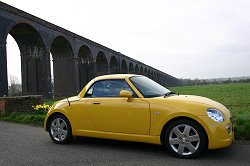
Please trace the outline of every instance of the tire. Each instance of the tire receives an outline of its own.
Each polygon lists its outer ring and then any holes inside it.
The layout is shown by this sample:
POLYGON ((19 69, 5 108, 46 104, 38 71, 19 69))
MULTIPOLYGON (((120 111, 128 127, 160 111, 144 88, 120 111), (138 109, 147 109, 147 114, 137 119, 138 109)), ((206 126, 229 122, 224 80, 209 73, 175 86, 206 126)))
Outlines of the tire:
POLYGON ((52 140, 57 144, 65 144, 69 143, 72 139, 72 131, 70 123, 66 117, 62 115, 56 115, 52 117, 49 123, 49 134, 52 140))
POLYGON ((201 126, 197 123, 193 121, 185 119, 183 119, 175 121, 168 126, 164 136, 164 141, 167 148, 171 153, 173 155, 177 157, 186 159, 198 157, 200 155, 207 149, 207 138, 205 132, 201 126))

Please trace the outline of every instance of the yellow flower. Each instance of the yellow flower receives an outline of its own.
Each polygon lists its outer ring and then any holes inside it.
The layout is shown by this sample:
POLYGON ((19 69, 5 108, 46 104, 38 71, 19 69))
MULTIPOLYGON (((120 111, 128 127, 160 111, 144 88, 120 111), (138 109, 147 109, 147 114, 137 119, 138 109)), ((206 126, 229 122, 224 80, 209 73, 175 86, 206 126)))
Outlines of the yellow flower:
POLYGON ((50 106, 45 104, 45 102, 42 106, 41 104, 39 105, 33 106, 31 107, 35 110, 43 109, 41 110, 47 111, 48 111, 48 110, 50 106))

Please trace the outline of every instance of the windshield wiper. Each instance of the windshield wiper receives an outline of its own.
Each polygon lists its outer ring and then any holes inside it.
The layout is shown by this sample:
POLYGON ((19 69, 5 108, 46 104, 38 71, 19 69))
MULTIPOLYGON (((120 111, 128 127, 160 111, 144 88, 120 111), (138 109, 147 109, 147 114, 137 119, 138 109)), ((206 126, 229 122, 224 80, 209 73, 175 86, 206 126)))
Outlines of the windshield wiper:
POLYGON ((170 92, 172 91, 165 93, 164 98, 165 98, 170 95, 173 94, 175 94, 175 92, 170 92))

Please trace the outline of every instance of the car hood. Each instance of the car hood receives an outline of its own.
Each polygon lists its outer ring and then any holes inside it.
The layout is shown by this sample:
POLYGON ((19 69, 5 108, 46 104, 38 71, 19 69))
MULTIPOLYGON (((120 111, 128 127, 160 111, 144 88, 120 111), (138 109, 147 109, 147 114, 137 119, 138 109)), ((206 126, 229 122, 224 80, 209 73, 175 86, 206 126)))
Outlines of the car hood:
POLYGON ((209 107, 218 109, 224 112, 225 112, 229 113, 228 109, 225 106, 218 102, 205 97, 190 95, 172 95, 170 96, 165 98, 165 99, 170 100, 180 101, 187 102, 198 103, 207 105, 209 107))

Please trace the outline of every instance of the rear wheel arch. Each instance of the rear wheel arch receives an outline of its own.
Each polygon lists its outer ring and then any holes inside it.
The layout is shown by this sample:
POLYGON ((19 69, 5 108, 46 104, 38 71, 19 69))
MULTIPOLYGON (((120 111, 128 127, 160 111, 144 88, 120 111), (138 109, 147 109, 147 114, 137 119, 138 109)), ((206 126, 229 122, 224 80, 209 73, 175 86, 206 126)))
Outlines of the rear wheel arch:
POLYGON ((201 128, 205 134, 206 138, 206 145, 208 148, 209 142, 208 135, 204 127, 196 120, 192 118, 184 116, 178 116, 180 117, 176 117, 172 119, 170 119, 170 120, 166 122, 161 131, 160 140, 162 145, 165 145, 165 141, 164 137, 166 132, 169 125, 178 120, 189 120, 194 122, 198 124, 201 128))

